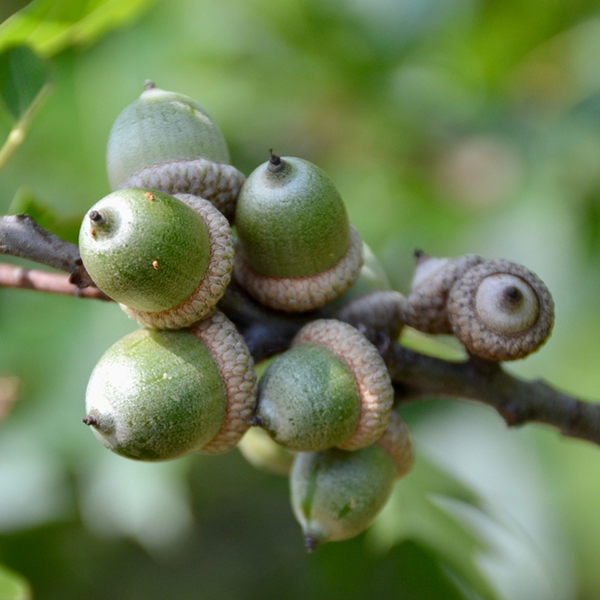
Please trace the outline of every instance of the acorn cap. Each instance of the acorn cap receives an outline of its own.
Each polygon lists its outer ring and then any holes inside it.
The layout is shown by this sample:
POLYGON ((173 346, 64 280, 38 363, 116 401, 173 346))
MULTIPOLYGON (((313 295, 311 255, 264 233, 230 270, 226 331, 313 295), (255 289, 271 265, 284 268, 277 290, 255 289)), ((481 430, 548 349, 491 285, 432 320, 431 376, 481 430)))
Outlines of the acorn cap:
POLYGON ((262 304, 274 309, 289 312, 304 312, 316 309, 335 299, 350 287, 358 276, 362 262, 362 247, 360 237, 354 227, 350 225, 350 242, 346 252, 338 262, 330 268, 320 273, 311 276, 301 277, 273 277, 262 275, 250 267, 240 252, 236 256, 234 270, 236 278, 240 284, 255 298, 262 304))
POLYGON ((491 260, 472 268, 454 285, 449 296, 448 307, 449 319, 453 332, 471 354, 493 361, 507 361, 522 358, 538 349, 550 335, 554 320, 554 303, 546 286, 536 275, 524 267, 506 260, 491 260))
POLYGON ((143 168, 129 177, 120 187, 139 187, 163 190, 173 195, 188 194, 204 198, 213 204, 229 221, 233 220, 238 195, 246 177, 233 166, 223 163, 216 163, 204 158, 194 158, 192 159, 179 159, 168 162, 156 163, 143 168))
POLYGON ((100 442, 114 452, 128 458, 149 461, 170 460, 193 452, 210 442, 219 432, 226 415, 226 397, 221 375, 209 349, 186 330, 172 331, 160 331, 138 329, 112 345, 101 358, 92 372, 86 391, 86 405, 87 415, 83 420, 91 429, 100 442))
MULTIPOLYGON (((175 197, 198 213, 205 224, 208 233, 210 258, 206 270, 193 291, 184 301, 166 310, 153 312, 138 310, 121 304, 122 309, 133 319, 146 327, 161 329, 174 329, 188 326, 209 314, 224 294, 230 281, 234 260, 234 249, 232 232, 226 218, 207 201, 191 195, 180 194, 175 197)), ((159 260, 157 272, 163 267, 159 260)))
POLYGON ((222 453, 228 450, 238 442, 249 427, 248 422, 255 409, 257 393, 257 380, 252 356, 242 336, 233 324, 224 314, 217 310, 208 318, 198 322, 188 330, 201 341, 210 351, 219 371, 227 400, 225 417, 221 428, 213 439, 197 451, 210 454, 222 453))
POLYGON ((357 427, 349 439, 336 445, 345 450, 355 450, 372 444, 380 437, 388 424, 393 401, 393 389, 387 368, 377 349, 354 327, 336 320, 321 319, 312 322, 301 329, 292 342, 292 347, 304 344, 318 344, 327 348, 343 361, 354 376, 360 399, 360 415, 357 427))
POLYGON ((390 420, 388 426, 382 435, 376 443, 380 447, 392 458, 395 464, 397 473, 397 478, 401 478, 410 471, 414 463, 414 450, 411 436, 408 427, 398 412, 392 411, 390 415, 390 420))
POLYGON ((484 261, 482 257, 475 255, 467 255, 454 259, 433 257, 417 251, 416 267, 410 290, 403 307, 403 319, 404 323, 422 332, 434 334, 443 334, 452 333, 449 321, 447 307, 448 295, 453 285, 463 274, 476 265, 484 261))
POLYGON ((406 300, 402 293, 392 290, 378 290, 353 299, 347 303, 334 313, 334 317, 355 327, 364 325, 378 331, 384 332, 393 340, 398 339, 403 327, 403 311, 406 300))

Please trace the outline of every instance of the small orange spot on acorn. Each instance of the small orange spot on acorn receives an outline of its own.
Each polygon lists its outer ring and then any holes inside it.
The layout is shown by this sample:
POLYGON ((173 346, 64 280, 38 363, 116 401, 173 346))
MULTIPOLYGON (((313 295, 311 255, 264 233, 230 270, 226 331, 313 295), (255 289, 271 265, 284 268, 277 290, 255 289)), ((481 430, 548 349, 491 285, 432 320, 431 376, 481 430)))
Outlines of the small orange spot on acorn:
POLYGON ((156 260, 152 262, 152 265, 155 270, 157 270, 159 269, 159 265, 158 260, 157 262, 156 260))
POLYGON ((149 200, 153 201, 157 199, 156 198, 152 193, 148 192, 147 191, 145 195, 149 200))

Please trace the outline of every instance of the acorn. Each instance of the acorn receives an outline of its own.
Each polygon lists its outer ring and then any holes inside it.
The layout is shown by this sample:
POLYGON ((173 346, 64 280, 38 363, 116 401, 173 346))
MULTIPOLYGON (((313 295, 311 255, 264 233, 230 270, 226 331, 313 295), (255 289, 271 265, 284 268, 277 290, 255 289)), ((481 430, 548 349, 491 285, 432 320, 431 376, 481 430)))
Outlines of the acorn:
POLYGON ((452 330, 449 320, 447 308, 448 295, 453 285, 465 272, 484 261, 482 257, 475 255, 466 255, 456 259, 432 257, 416 250, 415 254, 416 260, 415 271, 411 284, 411 289, 404 302, 402 309, 402 319, 405 324, 425 333, 436 334, 451 334, 452 330))
POLYGON ((276 475, 287 476, 289 475, 296 453, 285 448, 278 444, 270 437, 266 431, 258 427, 251 427, 244 435, 238 444, 237 447, 246 461, 256 468, 276 475))
POLYGON ((247 422, 253 411, 256 400, 256 377, 250 352, 233 324, 217 310, 211 317, 196 324, 189 329, 176 331, 140 329, 124 337, 107 350, 92 372, 86 391, 86 416, 83 420, 102 444, 119 455, 136 460, 149 461, 171 460, 194 452, 211 453, 225 452, 236 444, 248 428, 247 422))
POLYGON ((312 552, 317 546, 327 542, 347 540, 359 534, 369 527, 389 499, 395 481, 409 472, 415 459, 410 435, 404 422, 397 413, 393 411, 390 424, 382 437, 376 444, 353 452, 349 452, 334 448, 318 452, 300 453, 296 456, 290 475, 291 502, 294 514, 302 528, 307 551, 312 552))
POLYGON ((388 423, 393 401, 393 390, 388 372, 378 350, 355 328, 339 321, 322 319, 314 321, 303 327, 294 339, 290 349, 276 358, 269 366, 260 380, 257 408, 252 423, 264 428, 278 444, 295 451, 317 451, 336 446, 346 450, 353 450, 373 444, 382 434, 388 423))
POLYGON ((271 153, 271 159, 253 171, 241 189, 236 212, 236 229, 239 241, 236 257, 235 274, 238 281, 259 302, 273 309, 291 312, 301 312, 313 310, 333 300, 349 289, 358 277, 362 263, 362 246, 359 235, 349 222, 344 203, 339 192, 330 178, 322 169, 303 159, 291 157, 283 158, 271 153))
POLYGON ((523 358, 541 347, 551 334, 554 321, 554 303, 546 286, 534 273, 522 266, 506 260, 489 260, 472 268, 456 281, 449 294, 447 307, 451 330, 471 354, 492 361, 508 361, 523 358))
POLYGON ((185 95, 160 89, 148 80, 140 97, 121 112, 114 123, 109 136, 107 151, 107 169, 111 189, 136 188, 158 189, 170 194, 190 194, 207 199, 231 220, 235 209, 235 202, 245 176, 229 164, 230 160, 226 142, 218 127, 200 105, 185 95))
POLYGON ((110 194, 94 205, 84 217, 80 231, 79 244, 82 261, 95 284, 110 297, 118 302, 131 318, 147 327, 163 329, 186 327, 209 314, 223 295, 230 281, 234 258, 233 236, 226 218, 206 200, 189 195, 172 196, 156 190, 124 189, 110 194))

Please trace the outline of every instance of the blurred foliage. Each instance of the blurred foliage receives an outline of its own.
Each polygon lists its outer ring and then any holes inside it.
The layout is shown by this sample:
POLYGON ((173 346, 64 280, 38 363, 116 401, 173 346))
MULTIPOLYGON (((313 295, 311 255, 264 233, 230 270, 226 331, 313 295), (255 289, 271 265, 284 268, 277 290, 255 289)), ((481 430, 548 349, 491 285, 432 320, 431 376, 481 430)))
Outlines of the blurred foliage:
MULTIPOLYGON (((52 62, 54 88, 25 140, 0 174, 0 212, 30 211, 44 226, 74 241, 83 212, 109 191, 104 166, 107 135, 117 114, 140 94, 145 79, 197 99, 219 124, 229 142, 233 163, 247 174, 268 157, 268 147, 283 155, 299 155, 324 167, 340 188, 353 223, 385 266, 393 287, 406 292, 412 273, 414 248, 436 255, 478 254, 515 260, 537 272, 553 291, 558 319, 552 339, 539 353, 508 368, 520 376, 545 378, 558 387, 588 398, 600 397, 600 310, 600 70, 600 3, 590 0, 562 3, 543 0, 298 0, 276 3, 265 0, 94 0, 34 1, 0 25, 0 49, 24 43, 52 62)), ((418 456, 415 471, 399 483, 389 504, 369 532, 349 542, 327 545, 308 558, 288 504, 286 480, 253 470, 236 450, 221 457, 192 457, 158 466, 128 462, 105 451, 80 423, 87 379, 96 361, 114 341, 137 327, 113 305, 0 289, 0 379, 18 383, 18 397, 0 427, 0 561, 28 578, 38 598, 297 598, 470 598, 592 600, 600 596, 599 541, 600 455, 597 448, 533 426, 509 432, 495 413, 481 407, 427 402, 402 409, 414 433, 418 456)), ((459 356, 456 345, 405 332, 406 344, 447 356, 459 356)), ((17 91, 15 80, 0 79, 2 99, 17 91)), ((0 119, 0 138, 6 139, 14 123, 0 119)))

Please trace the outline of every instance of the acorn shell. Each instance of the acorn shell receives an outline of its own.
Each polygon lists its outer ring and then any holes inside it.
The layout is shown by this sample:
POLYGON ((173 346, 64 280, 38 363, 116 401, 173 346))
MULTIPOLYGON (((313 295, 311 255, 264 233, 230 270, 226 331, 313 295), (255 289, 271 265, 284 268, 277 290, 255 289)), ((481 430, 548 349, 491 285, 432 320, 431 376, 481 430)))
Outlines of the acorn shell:
POLYGON ((237 447, 242 455, 250 464, 256 468, 269 473, 282 476, 288 476, 290 472, 296 453, 285 448, 277 443, 270 437, 268 433, 259 427, 251 427, 244 435, 238 444, 237 447))
POLYGON ((200 215, 182 202, 166 194, 139 189, 128 189, 113 192, 95 204, 84 217, 80 231, 79 244, 83 263, 96 285, 114 300, 140 310, 158 312, 178 305, 191 295, 204 275, 210 259, 210 242, 208 230, 200 215))
POLYGON ((402 319, 405 324, 425 333, 438 334, 447 334, 452 333, 447 309, 448 297, 451 289, 457 280, 470 269, 484 261, 479 255, 466 255, 455 259, 431 257, 422 253, 417 253, 416 266, 410 292, 407 296, 402 309, 402 319))
POLYGON ((233 236, 226 218, 207 201, 186 194, 176 198, 157 191, 134 189, 114 192, 92 207, 83 221, 80 233, 80 248, 83 262, 97 286, 118 302, 130 317, 146 327, 165 329, 174 329, 188 326, 209 314, 224 293, 230 281, 234 258, 233 236), (102 222, 97 225, 98 215, 102 222))
POLYGON ((549 338, 554 322, 554 303, 546 286, 534 273, 520 265, 501 259, 484 262, 468 271, 456 282, 449 295, 448 306, 449 319, 453 332, 471 354, 492 361, 506 361, 520 359, 537 350, 549 338))
POLYGON ((259 382, 259 400, 256 413, 260 424, 277 443, 290 450, 298 451, 321 450, 340 444, 352 435, 358 424, 360 412, 360 401, 359 394, 353 375, 344 362, 328 349, 322 346, 311 344, 304 344, 286 351, 271 363, 259 382))
POLYGON ((294 461, 290 477, 291 499, 293 511, 303 530, 307 550, 311 551, 321 543, 348 539, 364 531, 372 522, 389 498, 395 479, 405 476, 412 468, 414 461, 414 452, 411 437, 405 422, 397 412, 392 411, 388 427, 375 445, 349 452, 334 448, 319 452, 299 453, 294 461))
POLYGON ((357 535, 369 527, 389 499, 396 476, 396 467, 391 457, 380 446, 374 445, 352 452, 333 448, 319 452, 300 453, 296 456, 290 475, 291 504, 295 516, 302 528, 307 550, 312 551, 318 545, 326 542, 346 540, 357 535))
POLYGON ((238 253, 236 260, 236 276, 242 286, 263 304, 279 310, 292 311, 305 311, 315 309, 343 294, 357 279, 362 263, 362 246, 358 235, 349 224, 343 200, 329 176, 317 166, 302 159, 291 157, 280 158, 273 155, 271 161, 259 166, 248 178, 239 194, 236 215, 236 228, 239 240, 238 253))
POLYGON ((171 194, 186 193, 206 198, 230 219, 234 213, 235 202, 245 176, 229 164, 229 154, 225 140, 216 124, 198 103, 184 95, 156 88, 152 82, 146 82, 145 90, 138 99, 123 110, 117 118, 110 132, 107 149, 107 168, 111 189, 138 187, 161 190, 171 194))
POLYGON ((147 461, 169 460, 194 452, 223 452, 235 444, 247 429, 246 420, 253 411, 256 395, 256 380, 250 355, 234 326, 219 312, 204 322, 202 334, 186 330, 172 331, 138 330, 126 336, 109 348, 93 370, 86 392, 87 415, 84 419, 101 443, 114 452, 128 458, 147 461), (229 364, 225 371, 221 365, 225 360, 229 364))

